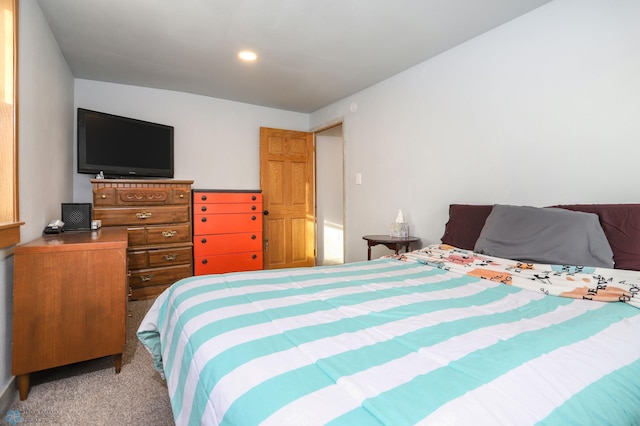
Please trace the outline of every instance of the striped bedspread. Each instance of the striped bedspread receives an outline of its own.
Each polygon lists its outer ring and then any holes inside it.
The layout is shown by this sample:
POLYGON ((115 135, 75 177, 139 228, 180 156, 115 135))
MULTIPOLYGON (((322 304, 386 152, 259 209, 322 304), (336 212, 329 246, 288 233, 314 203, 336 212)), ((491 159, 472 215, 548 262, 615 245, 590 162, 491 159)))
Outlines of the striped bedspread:
POLYGON ((640 309, 625 303, 609 303, 556 296, 510 285, 408 256, 401 260, 390 258, 330 267, 264 271, 194 277, 182 280, 160 295, 140 326, 138 336, 152 354, 156 366, 165 376, 177 425, 320 425, 372 425, 439 424, 462 425, 595 424, 640 425, 640 309))

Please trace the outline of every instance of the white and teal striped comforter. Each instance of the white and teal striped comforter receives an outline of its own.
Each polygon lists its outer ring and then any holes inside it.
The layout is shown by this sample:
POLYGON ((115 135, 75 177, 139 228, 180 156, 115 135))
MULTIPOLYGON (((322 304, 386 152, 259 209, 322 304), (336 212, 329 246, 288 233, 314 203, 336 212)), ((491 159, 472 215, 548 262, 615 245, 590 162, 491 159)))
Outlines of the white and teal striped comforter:
POLYGON ((179 281, 158 298, 141 325, 137 335, 154 356, 157 366, 165 375, 177 425, 331 424, 336 425, 360 425, 449 424, 454 425, 587 424, 640 425, 640 309, 621 303, 606 303, 552 296, 472 276, 456 270, 388 258, 339 266, 251 272, 193 277, 179 281))

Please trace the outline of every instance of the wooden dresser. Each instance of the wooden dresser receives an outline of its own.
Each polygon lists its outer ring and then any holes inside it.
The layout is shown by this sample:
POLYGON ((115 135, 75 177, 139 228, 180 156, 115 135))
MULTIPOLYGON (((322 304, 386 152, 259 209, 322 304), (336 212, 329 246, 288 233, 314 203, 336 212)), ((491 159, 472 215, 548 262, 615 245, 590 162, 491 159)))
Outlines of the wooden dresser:
POLYGON ((262 195, 260 191, 193 190, 194 219, 194 270, 196 275, 255 270, 263 269, 262 206, 262 195))
POLYGON ((30 373, 51 368, 114 354, 115 372, 120 371, 125 340, 127 294, 126 290, 127 272, 127 232, 125 228, 106 228, 96 231, 80 231, 46 236, 16 247, 14 261, 13 312, 12 373, 16 376, 21 400, 26 400, 30 386, 30 373))
POLYGON ((129 294, 131 300, 154 298, 177 280, 193 275, 193 252, 191 218, 191 180, 158 180, 92 179, 93 189, 93 219, 100 219, 103 227, 126 226, 128 230, 129 294))

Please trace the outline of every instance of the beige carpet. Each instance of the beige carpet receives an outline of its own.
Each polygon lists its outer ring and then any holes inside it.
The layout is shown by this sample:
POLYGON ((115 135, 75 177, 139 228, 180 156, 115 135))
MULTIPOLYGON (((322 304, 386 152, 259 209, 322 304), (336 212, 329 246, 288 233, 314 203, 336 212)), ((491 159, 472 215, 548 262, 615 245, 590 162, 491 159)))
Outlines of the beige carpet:
MULTIPOLYGON (((135 336, 135 332, 152 301, 137 301, 129 303, 130 315, 127 326, 127 343, 123 358, 121 374, 114 374, 113 357, 107 357, 32 374, 30 394, 25 402, 17 397, 8 410, 18 410, 20 417, 19 426, 28 424, 53 425, 168 425, 174 424, 165 382, 160 377, 154 369, 151 357, 135 336)), ((10 424, 2 413, 5 424, 10 424)))

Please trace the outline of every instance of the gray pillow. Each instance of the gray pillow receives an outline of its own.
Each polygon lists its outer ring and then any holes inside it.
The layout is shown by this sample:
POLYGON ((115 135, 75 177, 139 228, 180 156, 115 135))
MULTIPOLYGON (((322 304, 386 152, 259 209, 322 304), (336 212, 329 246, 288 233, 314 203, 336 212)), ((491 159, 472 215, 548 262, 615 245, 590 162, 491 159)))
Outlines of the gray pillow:
POLYGON ((495 205, 487 219, 474 248, 476 252, 492 256, 536 263, 614 268, 613 253, 596 214, 572 211, 556 208, 540 208, 525 206, 495 205))

